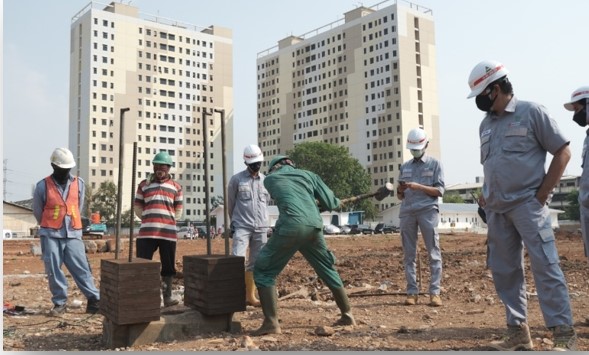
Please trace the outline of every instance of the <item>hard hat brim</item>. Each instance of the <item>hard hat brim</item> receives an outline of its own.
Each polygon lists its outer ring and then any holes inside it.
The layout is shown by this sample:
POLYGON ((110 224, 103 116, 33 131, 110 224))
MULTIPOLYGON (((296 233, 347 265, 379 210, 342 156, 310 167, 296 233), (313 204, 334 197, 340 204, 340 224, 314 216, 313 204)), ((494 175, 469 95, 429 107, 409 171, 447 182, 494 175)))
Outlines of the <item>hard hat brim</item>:
POLYGON ((245 162, 247 165, 252 164, 258 162, 263 162, 264 158, 263 156, 259 156, 250 159, 246 159, 245 162))
POLYGON ((66 169, 70 169, 76 166, 75 162, 71 162, 73 163, 65 164, 60 164, 52 163, 55 165, 59 167, 59 168, 66 169))
POLYGON ((414 150, 421 150, 426 146, 427 142, 426 143, 418 144, 411 144, 409 143, 406 145, 407 149, 414 150))

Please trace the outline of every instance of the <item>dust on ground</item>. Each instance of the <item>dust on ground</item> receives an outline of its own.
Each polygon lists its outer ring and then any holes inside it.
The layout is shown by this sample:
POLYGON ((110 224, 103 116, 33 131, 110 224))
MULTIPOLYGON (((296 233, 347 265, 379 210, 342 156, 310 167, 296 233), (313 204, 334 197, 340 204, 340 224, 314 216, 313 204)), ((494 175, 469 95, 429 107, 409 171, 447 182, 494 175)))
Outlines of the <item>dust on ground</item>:
MULTIPOLYGON (((278 312, 283 334, 254 337, 248 334, 260 326, 263 318, 262 309, 248 306, 246 311, 235 313, 233 319, 241 324, 241 332, 222 332, 199 335, 193 339, 118 349, 138 351, 277 350, 316 351, 351 350, 359 351, 384 350, 422 351, 461 350, 479 351, 488 350, 487 343, 502 338, 505 327, 505 313, 503 305, 497 298, 490 273, 486 268, 485 236, 471 234, 444 234, 440 236, 443 256, 442 307, 428 307, 429 296, 421 295, 416 306, 404 306, 405 283, 402 262, 402 251, 399 234, 330 237, 325 239, 337 258, 337 267, 350 296, 352 311, 358 323, 357 327, 329 327, 339 318, 339 312, 328 290, 300 254, 296 254, 276 280, 280 298, 278 312)), ((102 315, 88 315, 84 313, 86 300, 67 272, 69 286, 69 311, 62 319, 45 315, 52 305, 40 257, 31 255, 31 244, 35 240, 3 240, 3 296, 5 308, 3 319, 4 350, 9 351, 87 351, 108 350, 102 340, 102 315), (10 312, 13 306, 24 306, 24 312, 10 312)), ((589 314, 589 267, 584 254, 581 236, 577 233, 558 232, 557 241, 562 267, 568 282, 580 350, 589 350, 589 328, 584 323, 589 314)), ((530 328, 536 350, 548 350, 552 347, 551 332, 545 328, 528 262, 526 257, 530 328)), ((181 297, 183 285, 181 261, 184 255, 206 255, 206 240, 179 240, 176 259, 180 277, 174 281, 175 295, 181 297)), ((115 259, 114 252, 88 254, 94 277, 100 283, 100 259, 115 259)), ((429 276, 427 253, 421 240, 420 254, 422 279, 421 291, 426 293, 429 276)), ((225 254, 225 244, 223 239, 215 239, 211 241, 212 254, 225 254)), ((128 258, 128 249, 123 248, 119 257, 128 258)))

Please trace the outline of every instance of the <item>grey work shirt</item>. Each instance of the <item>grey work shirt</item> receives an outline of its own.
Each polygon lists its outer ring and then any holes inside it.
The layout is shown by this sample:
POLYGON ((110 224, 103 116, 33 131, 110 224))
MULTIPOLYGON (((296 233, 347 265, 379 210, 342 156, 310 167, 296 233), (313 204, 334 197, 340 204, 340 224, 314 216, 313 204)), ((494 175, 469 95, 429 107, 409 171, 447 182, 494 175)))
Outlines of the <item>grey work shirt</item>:
POLYGON ((490 113, 486 115, 480 125, 480 160, 484 170, 483 196, 486 202, 486 209, 499 213, 504 213, 534 197, 541 185, 545 175, 546 151, 553 155, 562 147, 569 142, 560 131, 556 123, 549 115, 544 107, 533 102, 519 101, 514 95, 505 109, 504 115, 500 116, 490 113))
MULTIPOLYGON (((62 226, 59 230, 50 228, 40 227, 39 234, 41 236, 46 236, 54 238, 76 238, 81 239, 83 234, 82 229, 76 230, 72 228, 71 217, 66 215, 62 226)), ((33 213, 39 225, 41 224, 43 210, 46 203, 46 185, 45 178, 37 183, 34 192, 32 210, 33 208, 33 213)), ((84 209, 85 184, 82 179, 78 177, 78 185, 79 207, 81 213, 84 209)), ((65 186, 55 183, 61 195, 64 199, 67 198, 73 177, 70 175, 65 186)))
POLYGON ((581 177, 579 183, 579 201, 584 207, 589 208, 589 129, 588 129, 584 140, 582 154, 582 172, 581 177))
POLYGON ((254 177, 247 169, 232 176, 228 185, 228 211, 231 221, 231 225, 235 228, 244 228, 249 230, 258 232, 265 231, 269 225, 267 203, 269 199, 269 194, 264 185, 264 181, 265 175, 261 173, 254 177))
MULTIPOLYGON (((436 159, 427 155, 423 155, 420 159, 412 159, 402 164, 399 176, 399 181, 414 182, 427 186, 434 187, 439 190, 442 196, 445 191, 445 186, 442 167, 440 162, 436 159)), ((431 196, 422 191, 411 189, 406 189, 404 193, 404 197, 401 204, 400 217, 413 213, 425 211, 432 209, 438 209, 438 197, 431 196)))

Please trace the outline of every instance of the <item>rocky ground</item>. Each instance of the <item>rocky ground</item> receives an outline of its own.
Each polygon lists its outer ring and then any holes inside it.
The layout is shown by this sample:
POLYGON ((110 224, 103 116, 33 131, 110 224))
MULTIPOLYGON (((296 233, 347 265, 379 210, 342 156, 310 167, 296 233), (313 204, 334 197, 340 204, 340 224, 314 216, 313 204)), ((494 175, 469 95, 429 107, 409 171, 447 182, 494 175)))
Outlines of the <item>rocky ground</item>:
MULTIPOLYGON (((485 238, 479 235, 463 234, 441 235, 444 271, 442 300, 444 306, 435 308, 428 306, 428 295, 421 296, 417 306, 405 306, 403 293, 405 284, 402 263, 402 251, 398 235, 329 237, 326 242, 337 257, 337 267, 347 288, 358 327, 330 327, 340 314, 331 296, 302 257, 298 253, 279 277, 277 284, 280 294, 279 313, 283 334, 259 337, 249 336, 249 332, 261 325, 262 309, 248 306, 247 311, 234 314, 233 320, 241 324, 241 332, 203 334, 193 339, 164 343, 157 343, 118 350, 148 351, 265 350, 327 351, 338 350, 406 350, 489 350, 488 343, 501 337, 505 328, 505 311, 496 294, 489 272, 485 267, 485 238)), ((47 312, 51 307, 50 297, 40 258, 31 254, 32 240, 5 240, 3 246, 3 297, 4 301, 3 332, 3 349, 9 351, 87 351, 108 350, 102 340, 102 316, 84 314, 86 301, 70 277, 69 312, 62 318, 48 317, 47 312)), ((579 337, 579 350, 589 350, 589 328, 584 324, 589 312, 589 266, 584 256, 580 235, 573 233, 558 233, 557 240, 561 263, 569 284, 576 327, 579 337)), ((526 264, 529 302, 529 322, 536 350, 550 350, 551 334, 544 326, 528 264, 526 264)), ((177 257, 178 270, 182 270, 182 255, 206 255, 206 240, 179 240, 177 257)), ((96 281, 100 283, 100 258, 114 259, 112 251, 88 254, 96 281)), ((427 256, 422 243, 422 291, 427 293, 427 256)), ((212 241, 212 253, 224 254, 225 241, 216 239, 212 241)), ((175 296, 182 298, 183 282, 181 275, 175 282, 175 296)), ((128 258, 128 250, 124 248, 120 257, 128 258)))

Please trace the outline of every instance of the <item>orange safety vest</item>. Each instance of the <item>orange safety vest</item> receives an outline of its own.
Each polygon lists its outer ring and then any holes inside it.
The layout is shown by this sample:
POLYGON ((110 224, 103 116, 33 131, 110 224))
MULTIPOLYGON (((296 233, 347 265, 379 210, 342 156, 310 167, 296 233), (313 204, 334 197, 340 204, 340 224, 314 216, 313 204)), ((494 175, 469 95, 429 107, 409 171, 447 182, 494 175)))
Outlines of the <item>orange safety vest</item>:
POLYGON ((79 197, 78 178, 74 177, 73 181, 70 184, 68 195, 65 202, 63 198, 51 176, 45 178, 46 186, 46 201, 41 220, 41 227, 56 229, 61 229, 66 214, 71 217, 73 229, 82 229, 82 223, 79 208, 79 197))

